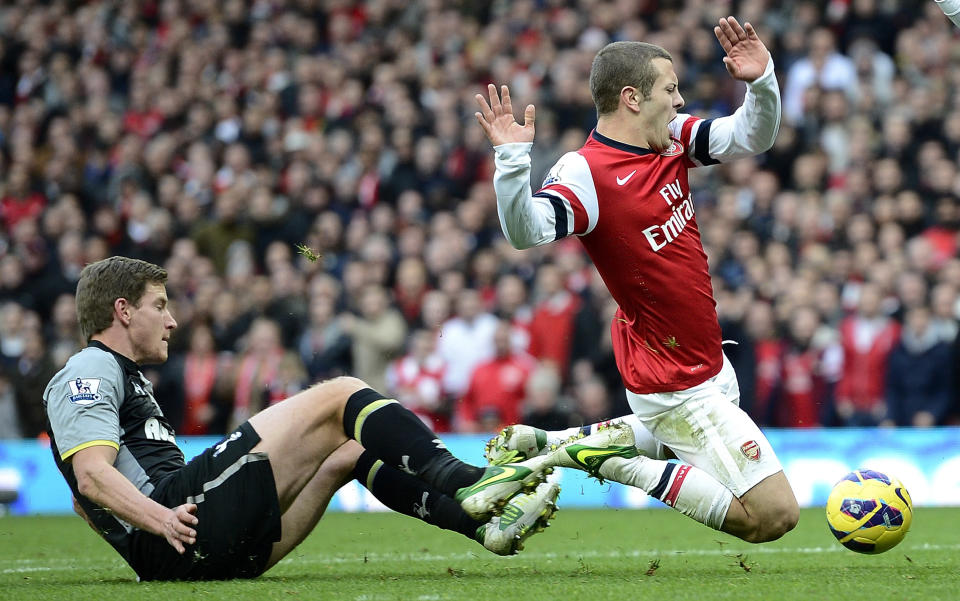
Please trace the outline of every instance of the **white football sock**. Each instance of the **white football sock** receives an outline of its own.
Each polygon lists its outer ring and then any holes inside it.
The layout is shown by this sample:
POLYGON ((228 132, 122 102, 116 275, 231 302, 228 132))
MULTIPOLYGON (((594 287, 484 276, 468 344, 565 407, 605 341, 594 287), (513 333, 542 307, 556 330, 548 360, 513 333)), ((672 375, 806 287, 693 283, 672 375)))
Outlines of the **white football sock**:
POLYGON ((705 471, 687 464, 659 460, 640 456, 633 458, 611 457, 602 463, 599 474, 606 479, 642 489, 649 495, 688 516, 716 530, 720 531, 734 494, 705 471))

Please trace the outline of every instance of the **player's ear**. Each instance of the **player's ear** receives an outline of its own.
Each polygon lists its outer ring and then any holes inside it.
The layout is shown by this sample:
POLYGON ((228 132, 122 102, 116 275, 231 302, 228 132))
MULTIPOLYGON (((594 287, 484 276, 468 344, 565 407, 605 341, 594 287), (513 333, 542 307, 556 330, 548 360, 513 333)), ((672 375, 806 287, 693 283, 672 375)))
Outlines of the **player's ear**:
POLYGON ((122 325, 129 325, 130 321, 131 307, 129 302, 124 298, 117 298, 114 302, 114 317, 119 320, 122 325))
POLYGON ((639 106, 643 99, 642 95, 638 89, 632 86, 624 86, 621 90, 620 95, 620 99, 623 104, 633 111, 639 110, 639 106))

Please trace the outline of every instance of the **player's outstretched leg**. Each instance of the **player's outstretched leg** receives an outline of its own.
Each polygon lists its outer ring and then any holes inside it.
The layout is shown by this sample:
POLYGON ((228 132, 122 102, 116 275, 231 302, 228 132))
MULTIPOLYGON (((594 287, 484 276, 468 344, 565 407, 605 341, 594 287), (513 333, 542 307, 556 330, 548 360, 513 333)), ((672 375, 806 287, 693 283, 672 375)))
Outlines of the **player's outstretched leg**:
POLYGON ((591 435, 614 424, 623 423, 629 425, 634 430, 634 444, 640 455, 661 459, 671 457, 667 449, 655 439, 634 414, 625 416, 584 426, 552 431, 544 430, 521 424, 507 426, 486 443, 485 456, 490 464, 499 464, 520 461, 548 453, 555 447, 564 445, 582 437, 591 435))
POLYGON ((502 505, 502 499, 522 488, 531 488, 541 475, 551 472, 553 467, 572 467, 584 470, 598 476, 598 467, 611 457, 637 457, 637 451, 633 444, 633 431, 623 424, 616 424, 595 433, 559 447, 546 454, 536 456, 521 462, 490 466, 482 479, 472 486, 459 490, 455 496, 468 514, 475 516, 496 513, 502 505))
MULTIPOLYGON (((687 515, 715 529, 721 529, 733 498, 732 492, 704 471, 694 467, 642 456, 634 445, 634 430, 628 422, 613 422, 598 429, 588 436, 578 434, 561 443, 538 451, 539 455, 528 461, 545 461, 550 465, 580 469, 601 480, 606 479, 642 489, 649 495, 687 515)), ((533 444, 539 447, 543 436, 527 426, 513 426, 504 430, 501 435, 520 450, 533 444)))
POLYGON ((494 466, 484 469, 464 463, 452 455, 441 440, 416 416, 393 399, 388 399, 372 389, 364 388, 350 395, 343 409, 343 425, 346 435, 356 440, 384 463, 412 474, 434 486, 443 494, 454 497, 473 519, 485 521, 502 509, 514 495, 523 490, 530 491, 545 480, 548 466, 544 464, 494 466))
POLYGON ((532 493, 521 492, 509 499, 504 506, 502 513, 486 522, 475 520, 468 515, 457 502, 422 480, 385 464, 368 451, 364 451, 358 459, 353 474, 375 497, 390 509, 444 529, 458 532, 482 545, 489 550, 500 555, 511 555, 522 549, 523 542, 532 535, 543 530, 557 510, 556 500, 560 488, 554 484, 543 483, 532 493))

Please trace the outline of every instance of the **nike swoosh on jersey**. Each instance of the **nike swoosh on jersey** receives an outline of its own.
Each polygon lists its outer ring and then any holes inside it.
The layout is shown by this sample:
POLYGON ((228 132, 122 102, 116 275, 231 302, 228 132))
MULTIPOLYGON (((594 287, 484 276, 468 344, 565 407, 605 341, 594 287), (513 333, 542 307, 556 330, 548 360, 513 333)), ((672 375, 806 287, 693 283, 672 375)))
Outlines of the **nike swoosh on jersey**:
POLYGON ((634 169, 631 173, 626 176, 627 177, 622 178, 618 176, 616 178, 617 184, 621 186, 627 183, 632 177, 636 172, 634 169))

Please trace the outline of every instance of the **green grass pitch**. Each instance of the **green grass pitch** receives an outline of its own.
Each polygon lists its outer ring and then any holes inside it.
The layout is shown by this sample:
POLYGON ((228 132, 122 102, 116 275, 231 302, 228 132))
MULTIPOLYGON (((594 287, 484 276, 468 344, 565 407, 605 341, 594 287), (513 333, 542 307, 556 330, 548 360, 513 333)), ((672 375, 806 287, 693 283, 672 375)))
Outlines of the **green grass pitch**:
POLYGON ((265 600, 327 599, 360 601, 399 600, 424 601, 468 600, 567 601, 622 600, 709 601, 717 599, 780 601, 826 600, 882 600, 927 601, 960 599, 960 508, 919 508, 910 533, 899 546, 880 556, 858 555, 839 546, 828 531, 821 509, 804 509, 798 528, 776 543, 754 546, 708 529, 670 510, 562 510, 549 530, 530 539, 520 556, 497 558, 465 538, 395 514, 329 514, 300 548, 262 577, 253 581, 182 583, 136 583, 133 572, 76 517, 0 517, 0 600, 102 601, 265 600))

